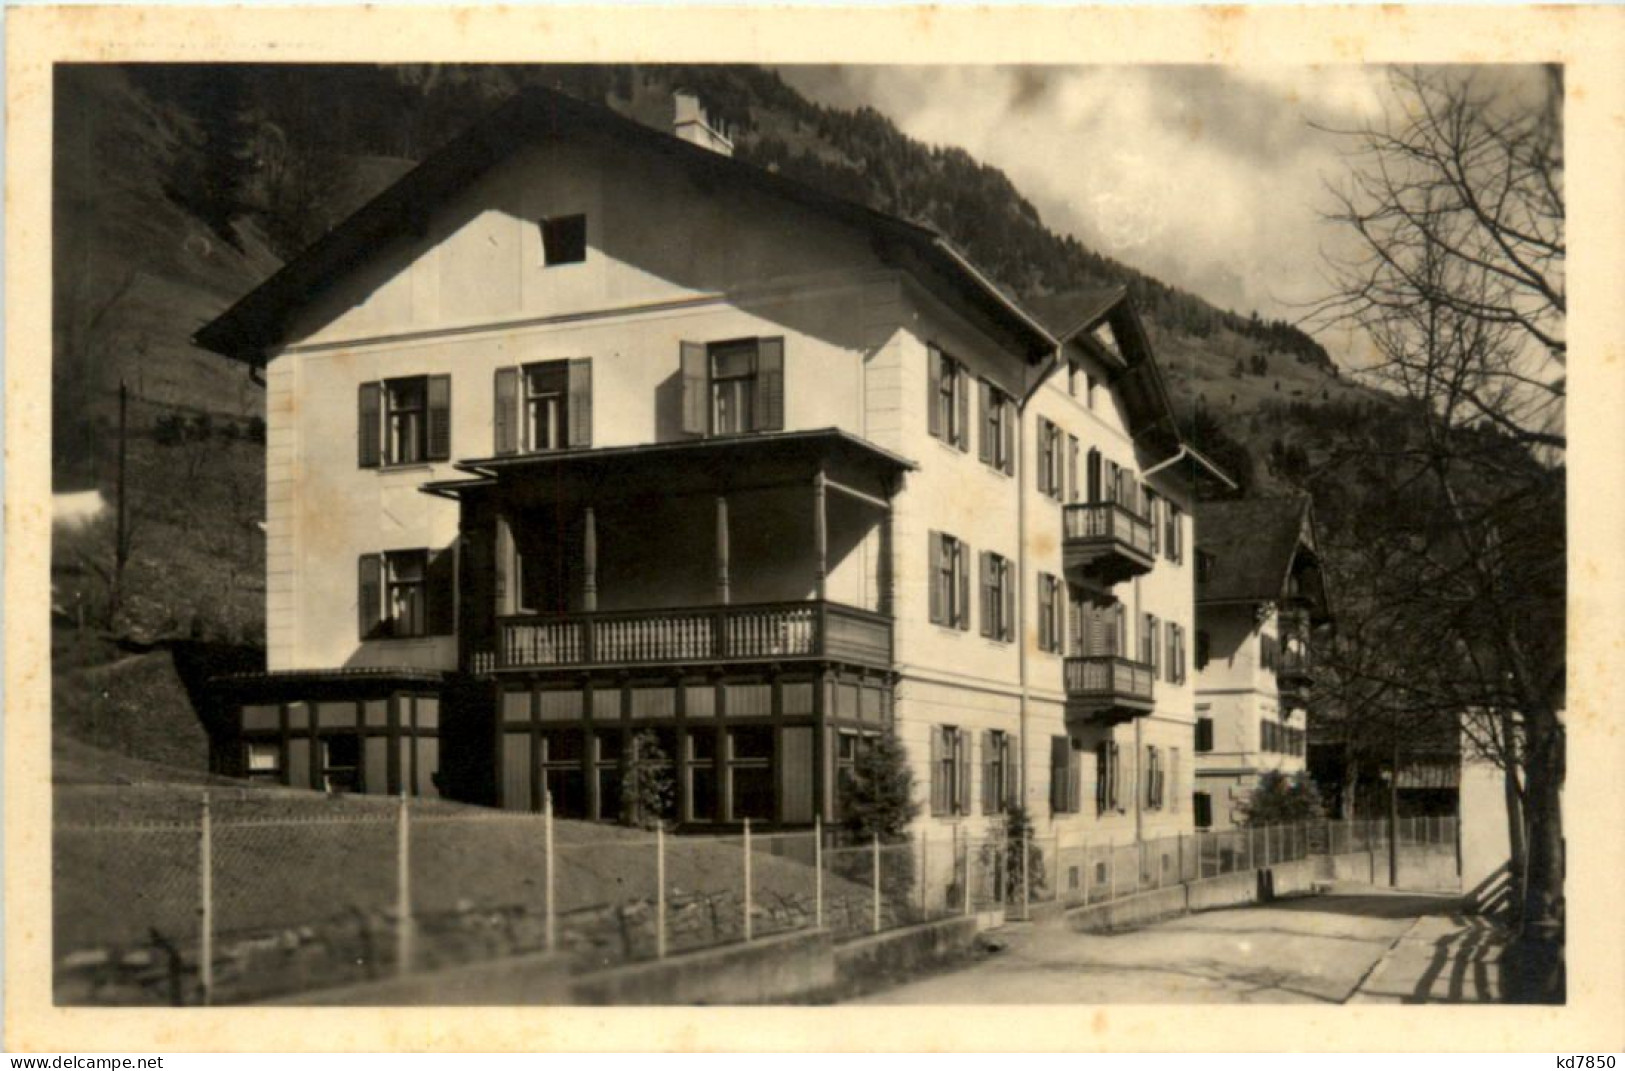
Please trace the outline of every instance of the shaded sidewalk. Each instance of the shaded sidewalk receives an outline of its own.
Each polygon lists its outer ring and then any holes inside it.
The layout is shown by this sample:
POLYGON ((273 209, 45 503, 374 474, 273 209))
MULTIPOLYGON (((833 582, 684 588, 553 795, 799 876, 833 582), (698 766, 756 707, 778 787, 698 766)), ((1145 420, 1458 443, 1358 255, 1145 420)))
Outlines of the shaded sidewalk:
POLYGON ((1350 999, 1350 1003, 1423 1004, 1432 1003, 1494 1003, 1504 999, 1500 958, 1512 934, 1491 919, 1452 911, 1418 917, 1378 961, 1350 999))

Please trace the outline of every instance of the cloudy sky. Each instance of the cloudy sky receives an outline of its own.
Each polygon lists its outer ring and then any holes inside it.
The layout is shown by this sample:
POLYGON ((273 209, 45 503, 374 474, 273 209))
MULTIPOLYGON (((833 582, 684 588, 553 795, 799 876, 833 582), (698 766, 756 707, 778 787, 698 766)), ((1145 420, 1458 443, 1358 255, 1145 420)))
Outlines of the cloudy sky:
POLYGON ((1340 236, 1318 218, 1327 205, 1323 186, 1346 169, 1338 154, 1345 141, 1310 124, 1346 128, 1380 117, 1387 77, 1378 67, 1225 68, 1189 66, 1125 67, 780 67, 784 79, 814 100, 846 108, 867 103, 894 120, 904 132, 927 143, 957 146, 1006 172, 1051 228, 1227 308, 1295 321, 1321 291, 1321 250, 1336 247, 1340 236))

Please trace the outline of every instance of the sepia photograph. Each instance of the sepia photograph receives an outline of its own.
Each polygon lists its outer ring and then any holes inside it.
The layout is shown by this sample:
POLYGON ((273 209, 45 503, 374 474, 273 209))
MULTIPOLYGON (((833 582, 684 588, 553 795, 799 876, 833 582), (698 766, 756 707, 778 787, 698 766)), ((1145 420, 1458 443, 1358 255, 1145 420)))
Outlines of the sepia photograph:
POLYGON ((748 1006, 1538 1005, 1571 1000, 1569 911, 1571 550, 1566 100, 1575 92, 1564 62, 247 62, 183 57, 49 64, 49 380, 48 881, 41 883, 52 1008, 748 1006))

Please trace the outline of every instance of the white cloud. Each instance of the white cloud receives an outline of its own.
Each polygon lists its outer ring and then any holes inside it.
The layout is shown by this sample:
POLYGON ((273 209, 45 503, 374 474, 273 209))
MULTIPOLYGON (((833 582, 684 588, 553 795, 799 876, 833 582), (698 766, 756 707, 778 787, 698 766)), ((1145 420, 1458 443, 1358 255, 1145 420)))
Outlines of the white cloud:
POLYGON ((1320 291, 1320 248, 1339 239, 1319 221, 1324 185, 1341 171, 1337 137, 1315 130, 1310 121, 1344 127, 1377 117, 1386 76, 1380 68, 1322 67, 1234 68, 1150 66, 1126 68, 873 67, 783 71, 787 80, 829 104, 869 103, 894 120, 905 133, 929 143, 956 146, 1007 174, 1053 229, 1074 234, 1088 246, 1225 307, 1293 320, 1320 291))

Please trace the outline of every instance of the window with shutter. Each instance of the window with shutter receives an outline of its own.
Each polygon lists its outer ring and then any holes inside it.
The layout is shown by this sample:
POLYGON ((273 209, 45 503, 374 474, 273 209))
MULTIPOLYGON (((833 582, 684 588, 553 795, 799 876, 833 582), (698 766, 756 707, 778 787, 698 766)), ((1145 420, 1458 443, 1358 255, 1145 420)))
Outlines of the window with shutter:
POLYGON ((1193 822, 1198 829, 1206 829, 1212 826, 1212 811, 1211 794, 1203 792, 1193 793, 1193 822))
POLYGON ((1038 579, 1038 640, 1040 649, 1044 651, 1054 651, 1052 629, 1052 614, 1051 601, 1053 594, 1049 574, 1040 573, 1038 579))
POLYGON ((1198 716, 1195 735, 1195 750, 1200 753, 1207 753, 1213 751, 1213 729, 1214 725, 1212 717, 1198 716))
POLYGON ((1013 642, 1016 634, 1016 580, 1013 562, 1005 558, 1001 563, 1002 589, 1001 638, 1006 642, 1013 642))
POLYGON ((955 369, 954 378, 957 404, 956 423, 954 428, 955 442, 962 452, 968 452, 970 439, 969 420, 969 392, 967 383, 968 373, 964 366, 958 365, 955 369))
POLYGON ((1145 496, 1146 500, 1146 517, 1149 522, 1150 534, 1150 553, 1154 557, 1159 553, 1160 547, 1158 518, 1159 514, 1159 501, 1154 492, 1147 492, 1145 496))
POLYGON ((1091 448, 1086 457, 1086 486, 1087 501, 1093 504, 1102 502, 1103 487, 1102 456, 1098 449, 1091 448))
POLYGON ((1195 665, 1198 671, 1202 670, 1208 664, 1210 657, 1210 634, 1203 630, 1198 630, 1196 634, 1195 649, 1195 665))

